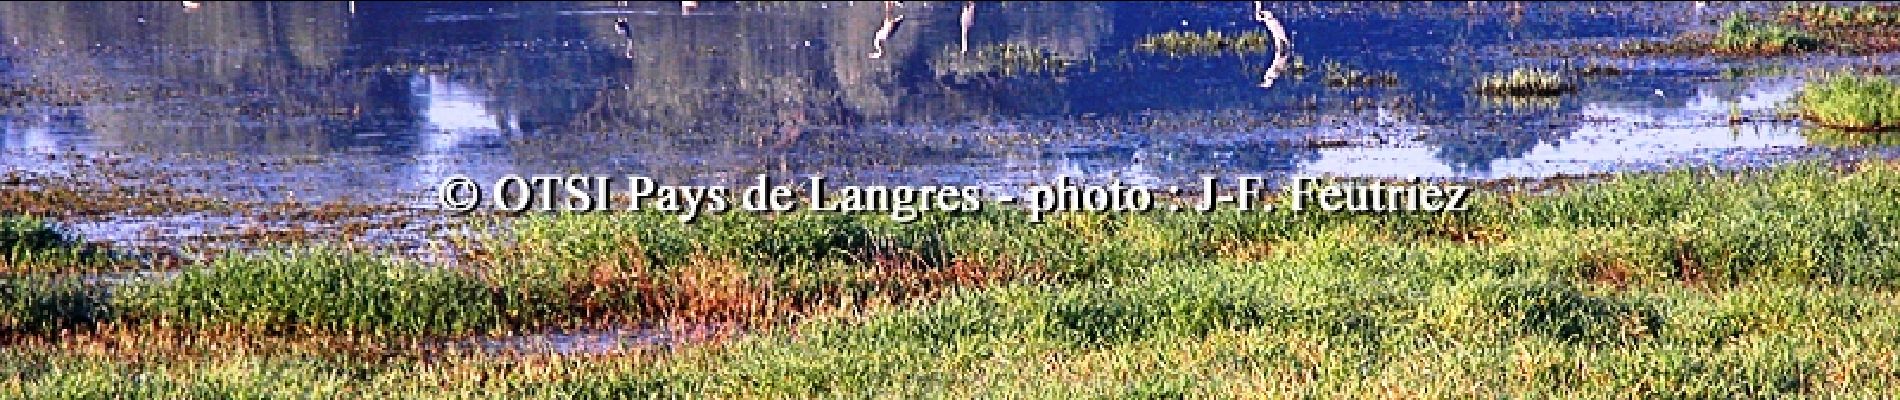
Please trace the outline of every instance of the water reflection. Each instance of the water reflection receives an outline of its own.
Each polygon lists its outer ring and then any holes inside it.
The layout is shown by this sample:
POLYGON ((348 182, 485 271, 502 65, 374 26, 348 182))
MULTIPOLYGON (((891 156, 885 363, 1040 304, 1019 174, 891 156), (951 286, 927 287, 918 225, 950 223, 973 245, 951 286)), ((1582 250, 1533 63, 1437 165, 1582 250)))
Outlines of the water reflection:
POLYGON ((900 3, 895 1, 884 1, 884 17, 880 26, 874 35, 873 40, 873 51, 867 56, 872 59, 878 59, 883 57, 884 51, 884 45, 895 32, 897 28, 905 17, 897 12, 897 8, 900 7, 900 3))
MULTIPOLYGON (((452 82, 442 75, 416 76, 411 85, 416 101, 422 108, 414 166, 411 175, 415 177, 413 185, 429 185, 452 176, 509 169, 505 157, 496 157, 491 150, 505 147, 506 135, 518 130, 519 122, 511 114, 489 110, 490 98, 476 89, 452 82), (485 162, 484 168, 474 169, 458 161, 491 157, 498 160, 485 162)), ((487 176, 490 181, 499 177, 487 176)))
POLYGON ((1254 1, 1253 19, 1263 24, 1270 32, 1273 39, 1274 55, 1273 61, 1264 74, 1259 87, 1264 88, 1271 88, 1275 80, 1279 78, 1287 69, 1292 55, 1291 51, 1292 43, 1290 36, 1282 24, 1265 6, 1265 1, 1254 1))
POLYGON ((627 2, 360 4, 346 3, 214 3, 187 12, 175 3, 0 3, 5 84, 40 94, 7 111, 0 145, 6 168, 62 168, 19 156, 55 149, 128 154, 157 168, 214 171, 230 163, 180 156, 227 152, 232 158, 314 157, 326 162, 205 176, 199 184, 262 193, 257 185, 279 185, 313 196, 360 193, 365 188, 388 188, 403 195, 424 193, 445 175, 580 172, 650 175, 673 181, 746 181, 751 174, 824 175, 868 183, 968 183, 1010 186, 1067 176, 1152 184, 1190 183, 1206 173, 1281 175, 1292 173, 1493 177, 1596 171, 1807 144, 1795 124, 1770 121, 1732 132, 1725 119, 1731 112, 1768 112, 1786 101, 1800 81, 1778 78, 1704 83, 1721 65, 1630 61, 1637 75, 1592 80, 1575 96, 1525 103, 1470 97, 1470 85, 1486 72, 1549 61, 1510 58, 1499 48, 1514 43, 1664 35, 1694 24, 1686 4, 1525 4, 1517 8, 1471 4, 1194 3, 874 2, 685 4, 627 2), (1240 32, 1260 29, 1274 37, 1273 53, 1176 57, 1131 51, 1140 36, 1171 30, 1240 32), (1060 72, 943 74, 932 66, 971 51, 972 41, 1040 50, 1076 63, 1060 72), (1398 72, 1400 84, 1383 88, 1331 88, 1291 67, 1292 32, 1300 32, 1300 58, 1398 72))
MULTIPOLYGON (((1731 83, 1709 83, 1693 86, 1694 95, 1679 106, 1656 107, 1647 101, 1592 101, 1581 106, 1572 119, 1585 121, 1550 140, 1528 141, 1465 139, 1482 144, 1463 147, 1479 154, 1512 154, 1502 158, 1474 158, 1464 163, 1442 161, 1460 156, 1441 153, 1458 146, 1440 145, 1437 152, 1422 146, 1369 149, 1331 149, 1316 162, 1303 168, 1303 172, 1353 176, 1424 177, 1474 177, 1488 178, 1598 173, 1634 169, 1652 169, 1679 162, 1719 158, 1752 150, 1768 150, 1804 147, 1807 142, 1796 125, 1780 123, 1755 124, 1734 128, 1723 122, 1731 112, 1771 111, 1785 104, 1798 91, 1800 80, 1790 78, 1754 79, 1741 85, 1740 95, 1721 95, 1738 85, 1731 83), (1485 150, 1477 146, 1494 146, 1485 150)), ((1494 138, 1525 135, 1493 135, 1494 138)))
POLYGON ((960 30, 959 53, 967 53, 969 48, 969 33, 971 28, 975 25, 976 17, 976 1, 966 1, 963 6, 959 19, 960 23, 960 30))

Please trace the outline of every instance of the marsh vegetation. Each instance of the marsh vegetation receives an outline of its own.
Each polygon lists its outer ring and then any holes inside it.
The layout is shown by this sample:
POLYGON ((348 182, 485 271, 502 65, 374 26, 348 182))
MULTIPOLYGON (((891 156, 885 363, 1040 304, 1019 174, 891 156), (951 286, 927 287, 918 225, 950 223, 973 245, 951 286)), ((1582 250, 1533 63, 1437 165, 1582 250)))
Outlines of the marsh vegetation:
POLYGON ((1891 131, 1900 129, 1900 85, 1887 77, 1847 73, 1832 75, 1806 85, 1797 99, 1801 113, 1809 120, 1824 127, 1847 131, 1867 132, 1891 131))
POLYGON ((1280 54, 1240 3, 709 3, 690 17, 672 7, 522 4, 405 6, 363 2, 357 15, 334 3, 210 4, 190 13, 96 3, 7 3, 0 26, 19 42, 0 48, 0 66, 35 77, 0 86, 0 310, 0 398, 1197 398, 1256 397, 1889 398, 1900 391, 1900 170, 1891 133, 1894 84, 1877 56, 1818 80, 1795 75, 1829 66, 1805 58, 1878 51, 1892 35, 1893 8, 1820 6, 1685 17, 1688 5, 1625 3, 1272 3, 1302 54, 1280 54), (694 184, 756 173, 892 183, 1021 183, 1056 174, 1180 183, 1200 174, 1379 176, 1430 174, 1485 188, 1466 213, 1295 212, 1280 197, 1272 211, 1061 213, 1039 224, 1009 205, 896 223, 885 215, 812 212, 707 214, 689 224, 662 212, 440 214, 381 196, 452 173, 639 174, 694 184), (1600 48, 1529 59, 1493 51, 1520 42, 1600 48), (1603 59, 1629 37, 1668 37, 1664 51, 1603 59))
POLYGON ((692 225, 646 215, 546 215, 517 221, 467 268, 443 269, 320 248, 231 257, 112 292, 33 275, 11 275, 3 289, 9 345, 0 365, 8 392, 42 396, 342 394, 411 397, 494 395, 808 397, 852 393, 1032 397, 1231 394, 1370 395, 1401 389, 1416 395, 1714 396, 1890 394, 1900 377, 1891 358, 1900 348, 1900 207, 1900 163, 1872 161, 1848 165, 1813 163, 1736 173, 1676 172, 1626 175, 1540 194, 1503 192, 1486 195, 1469 214, 1368 215, 1224 210, 1206 214, 1069 214, 1043 225, 1018 224, 1016 211, 930 216, 911 226, 872 217, 796 214, 767 218, 742 214, 692 225), (499 355, 435 350, 433 339, 602 323, 744 323, 754 335, 613 354, 499 355))

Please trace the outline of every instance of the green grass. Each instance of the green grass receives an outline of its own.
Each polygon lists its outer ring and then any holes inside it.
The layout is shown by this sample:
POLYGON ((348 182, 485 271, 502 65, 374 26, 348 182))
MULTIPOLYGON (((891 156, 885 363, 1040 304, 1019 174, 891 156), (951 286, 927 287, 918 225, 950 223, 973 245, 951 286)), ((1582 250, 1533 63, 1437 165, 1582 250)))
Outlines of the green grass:
POLYGON ((504 313, 497 295, 482 282, 455 271, 326 250, 310 250, 306 252, 227 257, 204 267, 186 270, 174 279, 141 283, 125 288, 115 296, 113 305, 122 318, 190 328, 238 328, 282 334, 363 332, 384 335, 419 335, 473 332, 498 327, 518 313, 504 313))
POLYGON ((1900 87, 1891 78, 1842 74, 1827 77, 1818 82, 1808 83, 1800 92, 1797 99, 1801 112, 1807 119, 1824 127, 1850 131, 1876 131, 1900 129, 1900 87))
POLYGON ((929 215, 910 223, 896 223, 883 216, 798 212, 767 219, 741 214, 713 216, 687 225, 661 213, 532 216, 511 222, 512 236, 482 243, 493 254, 481 262, 503 286, 518 286, 517 282, 551 282, 568 292, 614 297, 585 300, 639 309, 642 317, 668 319, 681 316, 735 322, 769 322, 784 313, 836 306, 850 301, 911 299, 947 288, 1005 280, 1038 278, 1073 279, 1131 270, 1157 260, 1180 257, 1202 250, 1205 241, 1182 239, 1195 228, 1187 220, 1122 216, 1069 214, 1045 224, 1028 224, 1025 213, 993 209, 969 215, 929 215))
POLYGON ((560 294, 612 285, 621 271, 672 293, 729 279, 746 293, 832 303, 883 296, 916 300, 810 310, 798 323, 767 326, 733 341, 685 346, 664 354, 542 357, 451 355, 370 359, 273 351, 166 353, 18 345, 0 350, 0 391, 31 397, 266 397, 299 396, 582 398, 643 397, 784 398, 889 396, 938 398, 1363 397, 1643 397, 1647 398, 1892 397, 1900 384, 1900 194, 1900 163, 1870 161, 1846 167, 1814 162, 1747 172, 1682 171, 1628 175, 1543 195, 1484 195, 1468 213, 1378 215, 1289 211, 1059 215, 1039 226, 1013 211, 927 216, 913 224, 895 224, 882 217, 795 213, 766 218, 733 213, 684 225, 662 214, 544 215, 513 221, 470 269, 434 270, 391 261, 320 252, 231 259, 141 288, 113 303, 125 311, 118 321, 165 320, 193 326, 313 327, 399 336, 513 324, 481 317, 563 303, 500 302, 496 290, 537 285, 560 294), (1012 272, 1019 278, 944 287, 922 298, 927 279, 910 273, 975 264, 1012 272))

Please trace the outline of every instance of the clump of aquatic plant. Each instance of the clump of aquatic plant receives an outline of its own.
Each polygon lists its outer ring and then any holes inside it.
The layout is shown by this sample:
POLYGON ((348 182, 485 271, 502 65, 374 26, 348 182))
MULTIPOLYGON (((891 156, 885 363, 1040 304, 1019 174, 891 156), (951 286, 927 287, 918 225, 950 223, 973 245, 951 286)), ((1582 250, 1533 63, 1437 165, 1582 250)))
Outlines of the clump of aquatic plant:
POLYGON ((1821 43, 1817 38, 1799 29, 1769 22, 1752 20, 1745 13, 1735 12, 1723 21, 1711 42, 1711 50, 1719 53, 1736 54, 1777 54, 1815 50, 1819 48, 1821 43))
POLYGON ((1798 95, 1797 100, 1801 114, 1807 119, 1825 127, 1850 131, 1874 131, 1900 129, 1900 87, 1890 78, 1849 74, 1840 74, 1807 84, 1798 95))
POLYGON ((1369 71, 1353 68, 1337 62, 1328 60, 1322 63, 1322 79, 1325 84, 1331 87, 1380 87, 1397 85, 1399 81, 1398 75, 1394 72, 1388 71, 1369 71))
POLYGON ((1481 94, 1496 96, 1555 96, 1577 90, 1575 84, 1559 72, 1538 68, 1517 68, 1508 72, 1489 75, 1479 80, 1475 90, 1481 94))
POLYGON ((950 76, 993 75, 1008 76, 1042 74, 1061 74, 1079 61, 1045 48, 1016 43, 1004 43, 979 47, 968 52, 961 52, 954 48, 947 48, 937 57, 932 59, 932 67, 939 76, 950 76))
POLYGON ((1204 32, 1194 32, 1172 31, 1148 35, 1141 40, 1137 47, 1143 51, 1167 53, 1174 55, 1216 55, 1226 53, 1261 53, 1272 50, 1273 39, 1270 34, 1260 31, 1249 31, 1236 34, 1230 34, 1211 30, 1204 32))

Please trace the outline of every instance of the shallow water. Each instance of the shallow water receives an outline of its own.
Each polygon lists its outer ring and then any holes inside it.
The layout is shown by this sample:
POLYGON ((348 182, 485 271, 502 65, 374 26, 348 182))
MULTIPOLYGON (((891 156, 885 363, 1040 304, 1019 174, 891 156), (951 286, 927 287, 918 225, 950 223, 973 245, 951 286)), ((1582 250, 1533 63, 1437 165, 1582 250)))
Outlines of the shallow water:
MULTIPOLYGON (((841 184, 979 184, 1006 188, 1069 176, 1157 185, 1193 183, 1201 174, 1285 176, 1310 175, 1471 178, 1539 177, 1698 165, 1747 166, 1821 157, 1859 157, 1895 149, 1812 145, 1803 124, 1776 117, 1810 68, 1892 63, 1892 58, 1792 57, 1751 60, 1512 56, 1512 46, 1667 37, 1708 26, 1735 5, 1699 7, 1691 3, 1274 3, 1271 8, 1292 34, 1293 51, 1310 69, 1261 84, 1272 53, 1179 57, 1136 50, 1142 36, 1174 30, 1239 32, 1260 29, 1248 3, 979 3, 968 36, 973 48, 1006 43, 1042 48, 1075 63, 1060 73, 978 74, 954 66, 962 2, 903 2, 904 20, 875 59, 868 57, 885 12, 882 2, 708 4, 688 14, 669 2, 620 6, 613 2, 357 4, 353 13, 344 3, 213 3, 189 12, 170 2, 122 4, 0 3, 0 71, 10 88, 36 89, 0 113, 0 168, 47 179, 105 179, 76 172, 105 159, 119 174, 235 200, 345 200, 429 207, 433 185, 456 173, 487 181, 504 174, 590 173, 644 175, 675 183, 740 183, 761 172, 788 179, 822 174, 841 184), (1577 94, 1539 101, 1499 101, 1470 93, 1482 75, 1519 66, 1555 65, 1617 65, 1622 75, 1580 78, 1577 94), (1396 86, 1370 88, 1328 88, 1318 70, 1326 62, 1398 75, 1396 86), (1782 71, 1729 79, 1723 70, 1782 71)), ((138 232, 204 232, 203 217, 141 218, 78 225, 86 233, 114 240, 138 232)))

